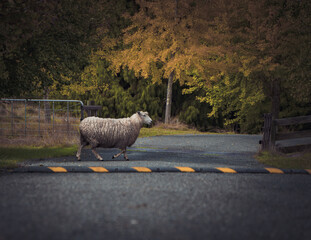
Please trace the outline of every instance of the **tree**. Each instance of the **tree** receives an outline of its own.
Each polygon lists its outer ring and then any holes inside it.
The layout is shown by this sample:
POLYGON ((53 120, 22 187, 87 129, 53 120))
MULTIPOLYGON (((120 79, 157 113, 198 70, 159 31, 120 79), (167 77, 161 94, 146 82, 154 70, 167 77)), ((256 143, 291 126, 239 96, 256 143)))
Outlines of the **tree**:
POLYGON ((274 119, 279 117, 281 95, 286 92, 296 97, 296 101, 306 101, 311 92, 310 70, 311 36, 309 30, 311 26, 311 19, 310 15, 311 5, 309 1, 267 1, 261 1, 248 1, 243 3, 245 7, 244 13, 246 25, 241 25, 235 29, 235 33, 242 39, 236 46, 236 51, 238 51, 242 66, 241 71, 246 77, 252 78, 259 77, 262 81, 265 93, 271 100, 271 111, 274 119))
POLYGON ((310 1, 255 1, 241 0, 239 1, 228 1, 222 5, 218 5, 221 9, 218 16, 214 18, 216 26, 215 30, 222 29, 225 40, 221 44, 225 54, 223 58, 215 59, 215 65, 221 65, 225 62, 234 62, 235 64, 225 67, 221 73, 213 76, 215 80, 206 85, 206 78, 200 74, 194 74, 197 80, 189 83, 188 93, 198 89, 203 89, 206 95, 199 97, 200 101, 209 103, 213 108, 210 117, 222 114, 226 125, 235 124, 243 125, 242 130, 249 132, 260 131, 260 120, 264 111, 271 111, 274 118, 278 118, 280 109, 288 115, 287 109, 291 108, 299 103, 307 105, 310 94, 310 45, 311 41, 310 30, 310 1), (291 102, 287 99, 291 97, 291 102))
POLYGON ((152 77, 153 82, 160 82, 163 78, 168 80, 166 112, 165 122, 167 123, 170 117, 171 95, 171 87, 173 82, 178 80, 182 85, 187 81, 194 81, 190 74, 194 71, 198 71, 208 81, 212 80, 210 76, 220 73, 219 65, 214 65, 214 59, 220 58, 224 56, 220 44, 226 39, 220 38, 221 32, 215 32, 211 31, 210 24, 212 23, 213 17, 218 10, 217 1, 200 1, 192 2, 184 0, 174 1, 173 0, 167 1, 162 0, 152 1, 137 1, 140 7, 139 11, 133 16, 127 16, 133 23, 126 29, 122 37, 123 43, 123 48, 119 48, 107 57, 112 63, 115 72, 119 72, 123 65, 135 71, 137 77, 152 77), (218 46, 213 45, 218 40, 218 46))
POLYGON ((87 64, 88 56, 92 48, 96 46, 97 38, 97 30, 100 29, 103 17, 101 11, 104 6, 105 1, 89 1, 83 0, 73 1, 69 0, 61 1, 44 1, 29 0, 25 1, 4 1, 1 5, 1 28, 0 36, 2 40, 0 60, 1 96, 19 96, 30 97, 32 93, 36 88, 41 90, 41 95, 48 97, 51 87, 55 81, 61 82, 63 77, 77 77, 87 64))
POLYGON ((63 87, 60 92, 61 96, 66 96, 83 100, 93 100, 98 104, 102 106, 101 116, 104 117, 116 118, 120 117, 129 116, 140 109, 144 109, 148 111, 150 116, 155 120, 161 115, 162 107, 161 100, 164 94, 163 87, 158 84, 151 84, 149 79, 145 79, 137 78, 132 71, 126 68, 122 69, 120 73, 116 76, 114 75, 108 70, 109 64, 106 60, 102 59, 95 55, 92 55, 91 64, 86 68, 81 77, 81 81, 75 83, 73 82, 63 87))

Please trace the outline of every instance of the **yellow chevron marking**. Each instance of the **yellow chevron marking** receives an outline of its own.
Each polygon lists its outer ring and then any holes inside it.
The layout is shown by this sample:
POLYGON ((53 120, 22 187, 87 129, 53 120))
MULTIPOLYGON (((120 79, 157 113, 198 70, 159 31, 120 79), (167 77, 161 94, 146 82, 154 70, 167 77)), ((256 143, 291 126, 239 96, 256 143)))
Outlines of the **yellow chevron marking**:
POLYGON ((271 173, 281 174, 285 173, 283 171, 277 168, 264 168, 271 173))
POLYGON ((67 170, 65 168, 61 167, 47 167, 50 169, 54 172, 67 172, 67 170))
POLYGON ((311 169, 305 169, 310 175, 311 175, 311 169))
POLYGON ((182 172, 195 172, 195 170, 189 167, 174 167, 180 170, 182 172))
POLYGON ((230 168, 222 168, 218 167, 220 168, 215 168, 225 173, 238 173, 236 171, 230 168))
POLYGON ((102 167, 88 167, 95 172, 99 172, 100 173, 105 172, 109 172, 106 168, 102 167))
POLYGON ((152 172, 151 169, 144 167, 131 167, 134 169, 139 172, 152 172))

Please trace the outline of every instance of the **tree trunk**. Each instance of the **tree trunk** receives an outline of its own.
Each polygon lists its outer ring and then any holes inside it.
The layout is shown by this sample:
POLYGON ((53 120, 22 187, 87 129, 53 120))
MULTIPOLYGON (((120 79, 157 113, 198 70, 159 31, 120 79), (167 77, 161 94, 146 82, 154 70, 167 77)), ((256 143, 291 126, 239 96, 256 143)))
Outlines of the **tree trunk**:
POLYGON ((174 75, 174 71, 172 71, 169 76, 167 88, 166 106, 165 117, 165 124, 168 124, 170 122, 171 114, 172 97, 172 88, 174 75))
MULTIPOLYGON (((167 124, 170 122, 171 116, 172 95, 172 88, 174 76, 175 73, 174 70, 170 73, 168 80, 167 91, 166 103, 165 118, 165 124, 167 124)), ((179 23, 178 12, 178 0, 175 0, 175 23, 176 25, 179 23)), ((172 56, 173 59, 175 54, 175 53, 173 53, 172 56)))

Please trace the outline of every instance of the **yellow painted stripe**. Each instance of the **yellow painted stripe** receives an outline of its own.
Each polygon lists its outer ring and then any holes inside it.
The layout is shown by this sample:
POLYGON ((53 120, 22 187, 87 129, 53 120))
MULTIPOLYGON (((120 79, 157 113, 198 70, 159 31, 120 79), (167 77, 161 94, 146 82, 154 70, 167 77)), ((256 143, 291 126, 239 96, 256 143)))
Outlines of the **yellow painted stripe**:
POLYGON ((271 173, 283 174, 284 172, 281 170, 277 168, 264 168, 267 170, 271 173))
POLYGON ((180 170, 182 172, 195 172, 195 170, 189 167, 174 167, 180 170))
POLYGON ((311 174, 311 169, 304 169, 310 174, 311 174))
POLYGON ((144 167, 131 167, 134 169, 139 172, 152 172, 151 169, 144 167))
POLYGON ((105 172, 109 172, 106 168, 102 167, 88 167, 95 172, 101 172, 99 173, 105 172))
POLYGON ((65 168, 61 167, 47 167, 50 169, 54 172, 67 172, 67 170, 65 168))
POLYGON ((238 173, 236 171, 230 168, 219 168, 221 167, 217 168, 219 170, 225 173, 238 173))

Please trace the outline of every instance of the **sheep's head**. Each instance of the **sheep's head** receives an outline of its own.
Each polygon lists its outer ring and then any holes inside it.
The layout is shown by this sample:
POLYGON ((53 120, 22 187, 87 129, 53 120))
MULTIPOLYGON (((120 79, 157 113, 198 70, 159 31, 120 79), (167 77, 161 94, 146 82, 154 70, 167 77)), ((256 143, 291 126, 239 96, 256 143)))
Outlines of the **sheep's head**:
POLYGON ((152 123, 152 119, 149 117, 148 112, 138 111, 137 113, 140 117, 142 120, 144 124, 150 125, 152 123))

